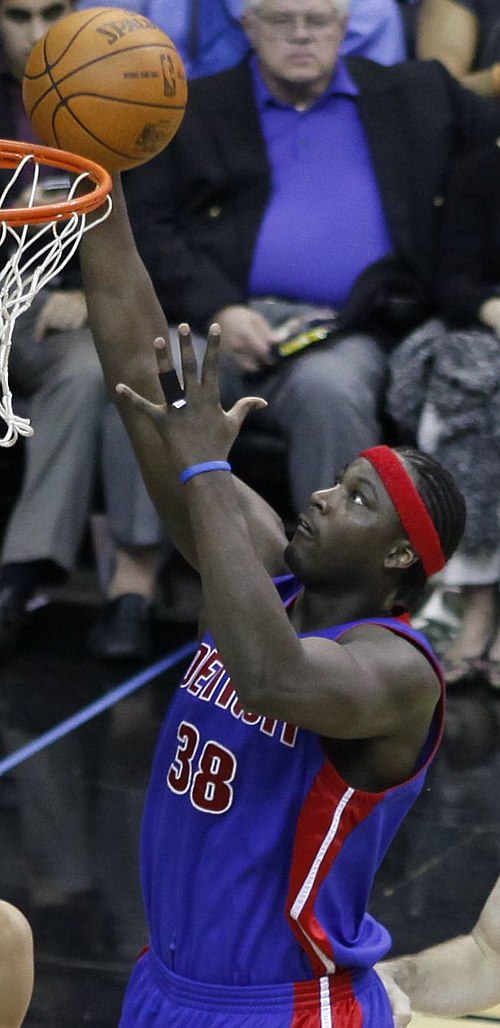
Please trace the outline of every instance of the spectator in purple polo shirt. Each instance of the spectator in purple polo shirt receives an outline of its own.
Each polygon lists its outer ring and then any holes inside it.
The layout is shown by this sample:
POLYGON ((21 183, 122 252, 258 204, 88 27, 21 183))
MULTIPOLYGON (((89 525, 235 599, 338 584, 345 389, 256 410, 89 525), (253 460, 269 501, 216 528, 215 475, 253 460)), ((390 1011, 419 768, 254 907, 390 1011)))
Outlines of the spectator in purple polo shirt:
POLYGON ((257 414, 286 439, 293 502, 301 510, 313 489, 328 485, 357 452, 380 441, 384 431, 380 416, 386 377, 387 349, 423 316, 431 302, 435 278, 435 239, 447 170, 458 148, 497 136, 500 126, 500 107, 463 89, 439 63, 412 62, 386 67, 359 57, 338 58, 349 16, 349 0, 246 0, 243 22, 254 52, 236 67, 191 83, 187 115, 174 141, 159 157, 123 176, 137 243, 170 323, 186 319, 201 336, 213 321, 219 322, 225 364, 223 382, 226 403, 248 392, 272 399, 269 412, 257 414), (306 318, 331 329, 330 337, 281 360, 276 349, 286 334, 297 330, 306 318))

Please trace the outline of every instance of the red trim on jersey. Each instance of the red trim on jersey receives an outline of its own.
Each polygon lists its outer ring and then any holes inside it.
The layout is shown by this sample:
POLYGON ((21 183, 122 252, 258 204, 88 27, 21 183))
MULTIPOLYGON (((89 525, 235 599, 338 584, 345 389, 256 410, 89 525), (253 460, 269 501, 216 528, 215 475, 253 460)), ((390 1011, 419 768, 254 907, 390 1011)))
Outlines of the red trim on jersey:
POLYGON ((334 970, 335 956, 330 937, 317 918, 314 910, 317 896, 348 836, 373 810, 384 799, 385 792, 373 794, 358 792, 344 784, 330 763, 325 762, 316 777, 306 798, 298 821, 290 874, 290 884, 286 907, 288 921, 300 945, 309 956, 315 974, 319 976, 334 970))

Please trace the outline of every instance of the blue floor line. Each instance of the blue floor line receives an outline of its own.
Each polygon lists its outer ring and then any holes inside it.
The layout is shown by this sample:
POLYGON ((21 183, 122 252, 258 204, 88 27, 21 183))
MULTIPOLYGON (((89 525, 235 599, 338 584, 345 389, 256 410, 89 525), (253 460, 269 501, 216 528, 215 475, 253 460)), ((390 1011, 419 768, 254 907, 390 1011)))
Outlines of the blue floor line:
POLYGON ((193 653, 197 647, 197 642, 192 640, 166 657, 152 665, 87 706, 36 738, 31 742, 10 754, 0 761, 0 777, 4 774, 101 713, 155 678, 163 672, 168 670, 193 653))

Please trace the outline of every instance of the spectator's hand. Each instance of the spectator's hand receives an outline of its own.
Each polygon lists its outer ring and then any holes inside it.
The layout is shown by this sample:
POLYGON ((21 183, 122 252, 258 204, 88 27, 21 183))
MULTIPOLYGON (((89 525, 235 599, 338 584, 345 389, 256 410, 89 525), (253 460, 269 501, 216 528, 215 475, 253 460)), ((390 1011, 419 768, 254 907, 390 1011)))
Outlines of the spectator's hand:
POLYGON ((221 352, 229 356, 241 372, 257 372, 274 363, 272 348, 274 340, 273 330, 270 324, 262 315, 243 305, 233 305, 223 309, 216 314, 212 320, 220 325, 221 335, 221 352))
POLYGON ((35 340, 39 343, 49 331, 67 331, 79 329, 86 323, 87 317, 86 299, 82 290, 54 290, 49 295, 37 319, 34 330, 35 340))
POLYGON ((406 1028, 410 1023, 412 1019, 412 1012, 409 999, 396 982, 394 976, 390 961, 375 965, 375 970, 378 974, 386 990, 391 1005, 394 1022, 394 1028, 406 1028))

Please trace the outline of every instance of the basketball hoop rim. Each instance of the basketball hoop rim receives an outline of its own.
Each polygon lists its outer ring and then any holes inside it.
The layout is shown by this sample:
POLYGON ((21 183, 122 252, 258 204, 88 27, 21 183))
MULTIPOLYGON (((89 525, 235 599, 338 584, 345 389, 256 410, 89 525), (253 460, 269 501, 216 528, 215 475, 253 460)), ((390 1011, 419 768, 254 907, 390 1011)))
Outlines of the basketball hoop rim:
POLYGON ((81 196, 51 204, 43 204, 35 207, 13 208, 0 208, 0 223, 5 222, 11 225, 38 224, 54 221, 67 220, 74 214, 80 216, 91 212, 103 205, 112 188, 111 175, 98 164, 82 156, 66 151, 42 145, 0 139, 0 168, 16 168, 23 158, 31 155, 36 163, 62 169, 78 175, 87 174, 96 186, 94 190, 81 196))

